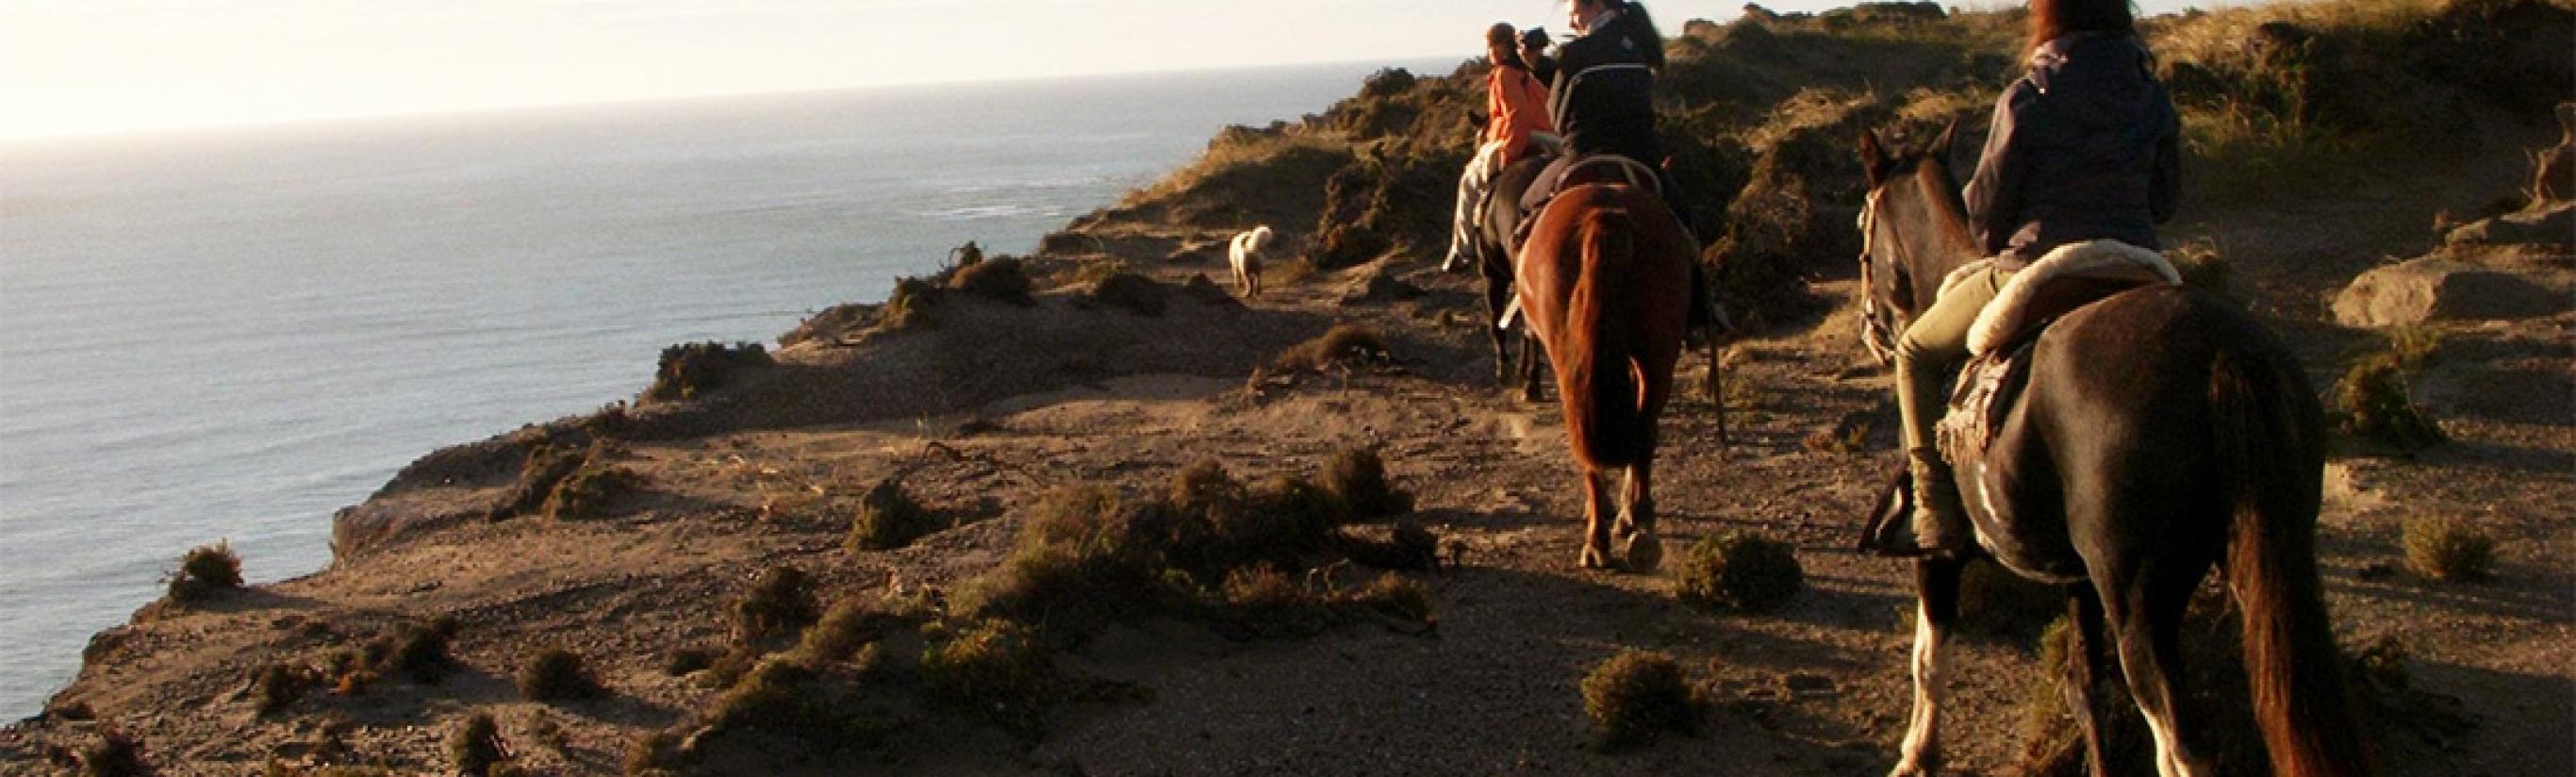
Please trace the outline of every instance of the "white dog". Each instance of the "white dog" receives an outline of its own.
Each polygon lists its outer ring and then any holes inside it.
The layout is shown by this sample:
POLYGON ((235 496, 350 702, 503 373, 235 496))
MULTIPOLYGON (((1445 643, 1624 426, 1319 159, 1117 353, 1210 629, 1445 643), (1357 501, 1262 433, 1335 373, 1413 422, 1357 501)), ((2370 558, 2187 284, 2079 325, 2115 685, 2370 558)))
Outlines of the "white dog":
POLYGON ((1273 236, 1271 227, 1264 225, 1235 235, 1230 242, 1230 264, 1236 280, 1245 297, 1257 296, 1260 291, 1260 274, 1262 270, 1262 256, 1273 236))

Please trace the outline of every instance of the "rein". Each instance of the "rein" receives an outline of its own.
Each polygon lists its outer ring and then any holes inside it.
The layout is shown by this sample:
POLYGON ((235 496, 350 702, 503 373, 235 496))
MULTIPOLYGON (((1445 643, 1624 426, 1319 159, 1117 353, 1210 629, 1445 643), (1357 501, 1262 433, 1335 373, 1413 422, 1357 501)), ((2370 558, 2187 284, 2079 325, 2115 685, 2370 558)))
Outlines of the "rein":
MULTIPOLYGON (((1877 212, 1882 190, 1874 187, 1866 194, 1864 205, 1857 218, 1858 227, 1862 233, 1862 244, 1858 258, 1862 285, 1861 294, 1863 300, 1862 341, 1866 349, 1883 365, 1893 365, 1896 353, 1896 334, 1879 316, 1879 305, 1875 292, 1873 255, 1876 238, 1877 212)), ((1903 240, 1896 240, 1893 246, 1898 264, 1910 263, 1903 240)))

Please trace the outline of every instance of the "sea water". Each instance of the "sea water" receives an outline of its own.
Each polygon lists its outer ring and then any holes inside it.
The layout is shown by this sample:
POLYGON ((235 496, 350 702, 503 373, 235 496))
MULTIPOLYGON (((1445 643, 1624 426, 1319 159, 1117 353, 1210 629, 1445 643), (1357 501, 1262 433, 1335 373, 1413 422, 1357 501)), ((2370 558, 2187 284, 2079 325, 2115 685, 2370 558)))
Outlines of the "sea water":
MULTIPOLYGON (((159 583, 187 547, 228 539, 254 583, 308 574, 326 563, 330 512, 358 501, 421 453, 630 397, 649 381, 660 347, 685 340, 768 341, 810 313, 840 302, 882 299, 897 275, 925 273, 970 238, 995 252, 1029 252, 1042 234, 1193 158, 1221 126, 1291 120, 1351 94, 1377 65, 1346 64, 1238 71, 1008 82, 561 108, 158 135, 0 143, 0 718, 30 715, 76 672, 83 642, 158 595, 159 583)), ((1410 62, 1416 72, 1445 72, 1446 63, 1410 62)))

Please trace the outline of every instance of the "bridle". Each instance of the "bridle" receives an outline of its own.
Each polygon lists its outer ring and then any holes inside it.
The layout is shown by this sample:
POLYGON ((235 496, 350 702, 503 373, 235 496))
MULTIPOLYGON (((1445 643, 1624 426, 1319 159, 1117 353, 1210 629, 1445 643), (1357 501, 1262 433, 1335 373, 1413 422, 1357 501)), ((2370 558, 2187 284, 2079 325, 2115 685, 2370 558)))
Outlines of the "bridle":
MULTIPOLYGON (((1862 344, 1883 365, 1893 365, 1896 354, 1896 334, 1879 315, 1880 302, 1876 298, 1873 263, 1878 208, 1882 189, 1874 187, 1866 194, 1864 204, 1857 218, 1858 226, 1863 236, 1859 257, 1863 309, 1862 322, 1862 344)), ((1910 264, 1903 240, 1896 240, 1893 245, 1898 264, 1910 264)))

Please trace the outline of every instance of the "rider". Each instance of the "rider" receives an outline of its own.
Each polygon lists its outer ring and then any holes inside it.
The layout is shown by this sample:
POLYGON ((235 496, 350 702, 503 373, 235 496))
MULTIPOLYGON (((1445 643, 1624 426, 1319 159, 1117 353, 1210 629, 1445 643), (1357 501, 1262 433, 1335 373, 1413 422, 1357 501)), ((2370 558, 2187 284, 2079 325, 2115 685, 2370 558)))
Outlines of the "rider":
MULTIPOLYGON (((1664 159, 1655 131, 1653 92, 1656 74, 1665 66, 1664 42, 1645 6, 1632 0, 1572 0, 1568 17, 1577 37, 1559 46, 1555 57, 1531 63, 1534 70, 1553 73, 1550 110, 1566 150, 1539 178, 1524 199, 1523 211, 1534 215, 1574 162, 1588 156, 1606 154, 1631 159, 1654 170, 1663 199, 1687 230, 1695 220, 1677 181, 1657 163, 1664 159)), ((1691 322, 1695 328, 1711 320, 1701 262, 1692 261, 1691 322)))
POLYGON ((1989 136, 1974 176, 1963 192, 1976 238, 1989 257, 1962 269, 1969 274, 1954 283, 1908 327, 1896 345, 1896 381, 1903 436, 1910 457, 1916 509, 1911 523, 1893 520, 1890 535, 1873 539, 1874 548, 1889 555, 1957 554, 1974 544, 1953 476, 1934 442, 1934 428, 1942 403, 1945 373, 1966 356, 1966 335, 1978 314, 2012 274, 2060 245, 2106 238, 2152 249, 2158 247, 2155 225, 2168 221, 2177 207, 2179 171, 2178 118, 2167 91, 2154 77, 2152 57, 2136 33, 2127 0, 2030 0, 2030 50, 2026 72, 1997 100, 1989 136))
POLYGON ((1496 23, 1487 30, 1486 42, 1491 65, 1487 78, 1489 118, 1478 149, 1460 177, 1452 242, 1441 269, 1457 272, 1468 267, 1478 207, 1494 175, 1510 164, 1536 151, 1531 132, 1548 132, 1554 129, 1547 112, 1548 87, 1532 74, 1520 56, 1517 32, 1509 23, 1496 23))

